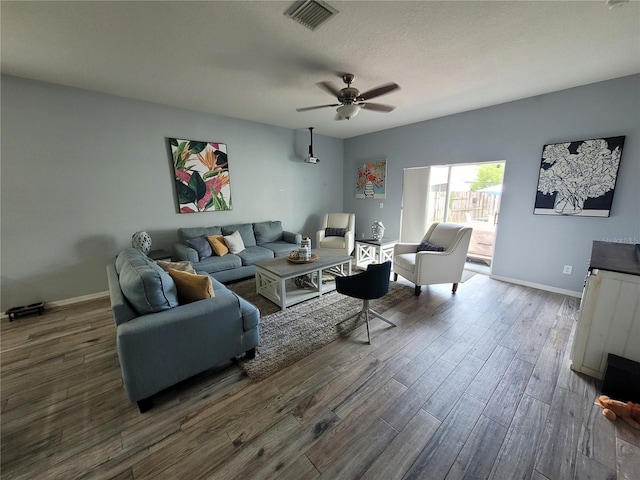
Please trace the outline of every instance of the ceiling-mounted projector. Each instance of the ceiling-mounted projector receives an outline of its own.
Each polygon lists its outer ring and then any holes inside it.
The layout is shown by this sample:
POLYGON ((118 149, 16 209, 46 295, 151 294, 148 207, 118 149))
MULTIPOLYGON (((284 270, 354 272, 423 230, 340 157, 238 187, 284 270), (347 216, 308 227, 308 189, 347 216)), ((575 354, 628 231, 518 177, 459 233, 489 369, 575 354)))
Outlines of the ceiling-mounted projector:
POLYGON ((311 142, 309 146, 309 151, 307 156, 305 157, 304 162, 306 163, 315 164, 319 163, 320 159, 316 157, 313 156, 313 140, 312 133, 313 127, 309 127, 310 135, 310 140, 311 142))

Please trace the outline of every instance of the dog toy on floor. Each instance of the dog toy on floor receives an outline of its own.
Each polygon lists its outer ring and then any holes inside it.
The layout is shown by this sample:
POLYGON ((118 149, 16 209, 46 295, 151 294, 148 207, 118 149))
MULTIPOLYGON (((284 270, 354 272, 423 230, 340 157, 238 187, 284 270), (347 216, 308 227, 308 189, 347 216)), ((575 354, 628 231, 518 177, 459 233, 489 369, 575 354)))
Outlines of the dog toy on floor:
POLYGON ((632 402, 624 402, 610 399, 607 395, 601 395, 596 399, 595 404, 603 408, 602 414, 610 420, 614 420, 618 417, 636 429, 640 429, 640 405, 632 402))

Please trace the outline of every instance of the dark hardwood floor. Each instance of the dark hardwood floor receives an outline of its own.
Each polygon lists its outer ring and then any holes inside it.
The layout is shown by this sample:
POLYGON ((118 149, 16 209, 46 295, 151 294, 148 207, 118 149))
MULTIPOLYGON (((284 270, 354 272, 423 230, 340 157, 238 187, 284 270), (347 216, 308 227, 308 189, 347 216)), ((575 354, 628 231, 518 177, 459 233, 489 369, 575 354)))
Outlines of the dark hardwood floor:
POLYGON ((204 373, 156 396, 153 409, 142 416, 124 394, 115 346, 115 331, 107 298, 49 310, 45 315, 1 322, 1 474, 3 479, 142 479, 356 479, 470 479, 595 480, 640 478, 640 433, 619 421, 610 423, 593 404, 599 386, 593 379, 569 370, 569 353, 579 301, 573 298, 492 280, 477 274, 451 295, 450 285, 432 286, 386 313, 399 327, 373 320, 372 345, 365 345, 366 331, 361 327, 348 338, 335 342, 260 383, 252 383, 235 363, 204 373))

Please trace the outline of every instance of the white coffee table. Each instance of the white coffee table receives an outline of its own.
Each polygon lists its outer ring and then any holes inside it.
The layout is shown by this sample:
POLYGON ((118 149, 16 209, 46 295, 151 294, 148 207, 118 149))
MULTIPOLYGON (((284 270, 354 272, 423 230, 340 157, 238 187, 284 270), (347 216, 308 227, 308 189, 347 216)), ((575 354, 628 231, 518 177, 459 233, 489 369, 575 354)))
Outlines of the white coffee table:
POLYGON ((288 307, 312 298, 319 297, 325 293, 335 290, 335 281, 323 278, 326 274, 342 276, 351 275, 351 265, 352 257, 337 253, 330 249, 315 249, 311 251, 319 257, 316 261, 308 263, 293 263, 285 257, 281 257, 255 263, 256 292, 272 301, 284 310, 288 307), (302 288, 296 285, 295 278, 305 275, 309 276, 306 288, 302 288))

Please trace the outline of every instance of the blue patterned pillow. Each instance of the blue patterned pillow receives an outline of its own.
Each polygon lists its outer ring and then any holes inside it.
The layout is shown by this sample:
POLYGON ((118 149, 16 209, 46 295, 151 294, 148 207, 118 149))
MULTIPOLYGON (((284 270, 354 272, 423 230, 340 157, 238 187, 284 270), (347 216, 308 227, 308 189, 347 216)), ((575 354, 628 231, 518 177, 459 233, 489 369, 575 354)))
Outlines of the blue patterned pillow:
POLYGON ((422 241, 424 242, 421 242, 417 249, 418 252, 423 251, 430 251, 441 252, 445 250, 445 248, 432 244, 426 241, 422 241))
POLYGON ((213 252, 210 244, 206 236, 200 236, 195 238, 187 240, 186 244, 197 251, 199 260, 201 261, 206 258, 212 256, 213 252))
POLYGON ((344 237, 347 231, 347 228, 335 228, 327 227, 325 230, 325 237, 334 236, 344 237))

